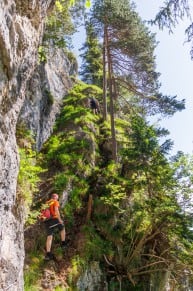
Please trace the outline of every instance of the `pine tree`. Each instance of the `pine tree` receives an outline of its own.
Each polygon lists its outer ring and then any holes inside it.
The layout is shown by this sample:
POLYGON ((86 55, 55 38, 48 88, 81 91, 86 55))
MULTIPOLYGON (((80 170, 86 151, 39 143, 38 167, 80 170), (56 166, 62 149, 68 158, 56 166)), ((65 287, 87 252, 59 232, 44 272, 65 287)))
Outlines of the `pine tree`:
POLYGON ((99 1, 95 1, 91 19, 96 32, 100 37, 105 38, 108 36, 108 42, 107 46, 109 51, 112 71, 115 95, 118 97, 120 93, 120 88, 124 88, 139 97, 152 107, 157 108, 157 112, 160 108, 161 113, 164 113, 164 109, 172 104, 173 112, 184 109, 184 100, 181 102, 177 101, 175 96, 165 98, 159 91, 160 86, 159 79, 159 74, 156 70, 154 51, 156 43, 154 34, 150 33, 128 0, 121 0, 118 2, 114 0, 101 0, 99 1))
POLYGON ((79 56, 82 57, 82 61, 83 61, 80 69, 81 69, 79 74, 82 76, 82 80, 87 83, 97 85, 97 86, 102 87, 102 65, 103 67, 102 60, 102 49, 97 37, 94 31, 92 24, 87 22, 85 25, 86 33, 86 41, 84 45, 80 50, 84 52, 79 56))
MULTIPOLYGON (((151 113, 155 113, 159 112, 167 114, 167 108, 170 107, 173 109, 173 113, 184 108, 184 101, 180 102, 175 100, 176 96, 164 98, 159 91, 160 85, 158 81, 159 74, 156 70, 154 51, 156 44, 154 35, 150 34, 135 11, 133 7, 128 0, 121 0, 118 2, 114 0, 94 1, 91 19, 95 31, 99 38, 103 38, 103 60, 105 69, 103 69, 104 87, 103 97, 105 105, 106 88, 105 83, 106 70, 108 77, 108 85, 110 101, 111 130, 112 136, 112 145, 113 159, 116 160, 117 152, 117 146, 115 124, 115 113, 116 103, 122 93, 125 89, 137 96, 141 104, 144 108, 151 107, 151 113), (105 66, 107 61, 107 69, 105 66)), ((103 117, 107 116, 103 112, 103 117)), ((105 112, 105 106, 103 110, 105 112)))

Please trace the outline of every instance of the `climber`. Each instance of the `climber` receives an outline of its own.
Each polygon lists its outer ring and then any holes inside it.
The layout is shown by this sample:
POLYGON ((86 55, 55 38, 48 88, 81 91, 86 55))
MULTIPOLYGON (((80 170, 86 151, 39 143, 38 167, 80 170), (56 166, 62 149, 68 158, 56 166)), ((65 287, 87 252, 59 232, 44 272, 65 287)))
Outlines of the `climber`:
POLYGON ((53 193, 50 200, 47 202, 51 204, 50 205, 51 218, 47 220, 44 221, 45 225, 47 234, 46 245, 46 253, 45 260, 50 260, 56 258, 53 256, 55 255, 51 253, 51 249, 53 237, 53 234, 56 229, 60 231, 61 242, 61 246, 64 250, 66 246, 66 240, 65 242, 66 234, 64 224, 64 223, 61 218, 59 210, 60 204, 59 206, 58 197, 59 199, 58 194, 53 193))
POLYGON ((90 101, 90 107, 92 110, 94 114, 99 114, 100 112, 100 107, 99 103, 97 99, 93 97, 91 97, 89 101, 90 101))

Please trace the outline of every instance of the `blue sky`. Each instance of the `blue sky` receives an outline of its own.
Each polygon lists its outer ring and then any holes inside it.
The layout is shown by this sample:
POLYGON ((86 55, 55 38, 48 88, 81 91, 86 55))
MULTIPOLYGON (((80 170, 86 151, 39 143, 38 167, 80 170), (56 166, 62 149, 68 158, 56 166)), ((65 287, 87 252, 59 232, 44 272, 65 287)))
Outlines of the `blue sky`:
MULTIPOLYGON (((171 154, 175 154, 179 149, 185 153, 193 154, 193 75, 193 62, 190 57, 190 50, 191 46, 190 43, 184 43, 186 39, 185 30, 190 23, 187 19, 180 22, 176 27, 173 34, 169 34, 168 29, 161 31, 156 27, 148 27, 151 31, 156 33, 156 39, 159 43, 155 51, 157 67, 157 71, 161 73, 160 81, 162 85, 160 91, 164 94, 173 96, 177 95, 179 100, 184 99, 186 100, 186 109, 181 112, 177 113, 172 117, 161 120, 160 125, 169 130, 170 134, 169 138, 174 141, 174 145, 171 154)), ((136 5, 136 9, 142 19, 147 20, 154 18, 159 9, 163 4, 164 0, 135 0, 136 5)), ((84 34, 80 28, 80 32, 75 35, 74 38, 75 47, 74 52, 78 55, 78 48, 81 47, 84 40, 84 34)))
MULTIPOLYGON (((179 149, 186 153, 193 154, 193 79, 193 62, 190 57, 190 53, 191 43, 185 43, 186 37, 184 31, 190 23, 186 18, 185 20, 179 22, 175 29, 173 34, 170 34, 166 28, 161 32, 157 27, 150 27, 151 32, 156 32, 156 40, 160 42, 155 52, 157 67, 157 71, 161 73, 160 81, 162 84, 160 91, 164 94, 173 96, 177 95, 179 99, 186 99, 186 109, 179 113, 177 113, 172 117, 161 121, 161 125, 170 131, 170 137, 174 142, 174 146, 172 152, 174 155, 179 149)), ((153 0, 149 1, 145 0, 136 0, 135 2, 137 6, 136 9, 140 16, 145 20, 149 20, 155 17, 155 15, 159 9, 163 4, 164 0, 153 0)))

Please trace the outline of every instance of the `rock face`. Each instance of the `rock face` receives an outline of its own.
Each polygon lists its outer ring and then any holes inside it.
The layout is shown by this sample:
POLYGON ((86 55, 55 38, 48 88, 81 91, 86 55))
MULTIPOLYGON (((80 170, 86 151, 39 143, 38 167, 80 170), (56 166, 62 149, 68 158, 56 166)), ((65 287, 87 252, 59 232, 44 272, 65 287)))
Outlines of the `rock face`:
POLYGON ((85 291, 87 290, 92 291, 101 290, 106 291, 108 290, 107 283, 104 281, 103 276, 103 275, 99 266, 98 262, 92 262, 92 263, 90 266, 78 280, 77 283, 77 290, 85 291))
POLYGON ((76 68, 77 66, 75 62, 70 62, 62 49, 55 48, 51 46, 50 47, 46 55, 47 61, 37 66, 31 79, 28 81, 26 93, 26 98, 20 114, 20 121, 25 124, 27 128, 31 130, 36 141, 36 149, 40 150, 43 143, 45 142, 52 132, 52 129, 57 115, 60 110, 60 106, 63 98, 67 93, 72 85, 71 76, 76 75, 76 68))
POLYGON ((0 3, 0 94, 0 167, 1 171, 0 180, 0 273, 0 290, 7 290, 18 291, 23 290, 23 262, 24 258, 23 233, 23 224, 22 207, 16 197, 16 189, 18 169, 18 156, 15 135, 15 129, 19 113, 24 101, 27 81, 30 79, 37 62, 37 51, 42 35, 45 17, 53 2, 52 0, 28 0, 24 1, 20 0, 1 0, 0 3))

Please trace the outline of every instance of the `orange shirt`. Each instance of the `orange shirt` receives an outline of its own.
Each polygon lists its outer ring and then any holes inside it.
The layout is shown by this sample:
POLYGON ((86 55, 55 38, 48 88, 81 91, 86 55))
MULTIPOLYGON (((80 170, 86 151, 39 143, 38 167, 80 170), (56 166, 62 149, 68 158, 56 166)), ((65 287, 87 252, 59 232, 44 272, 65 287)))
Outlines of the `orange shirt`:
POLYGON ((50 206, 50 211, 53 219, 54 218, 58 218, 58 217, 55 211, 55 207, 59 208, 60 206, 58 201, 53 199, 52 199, 47 202, 50 206))

